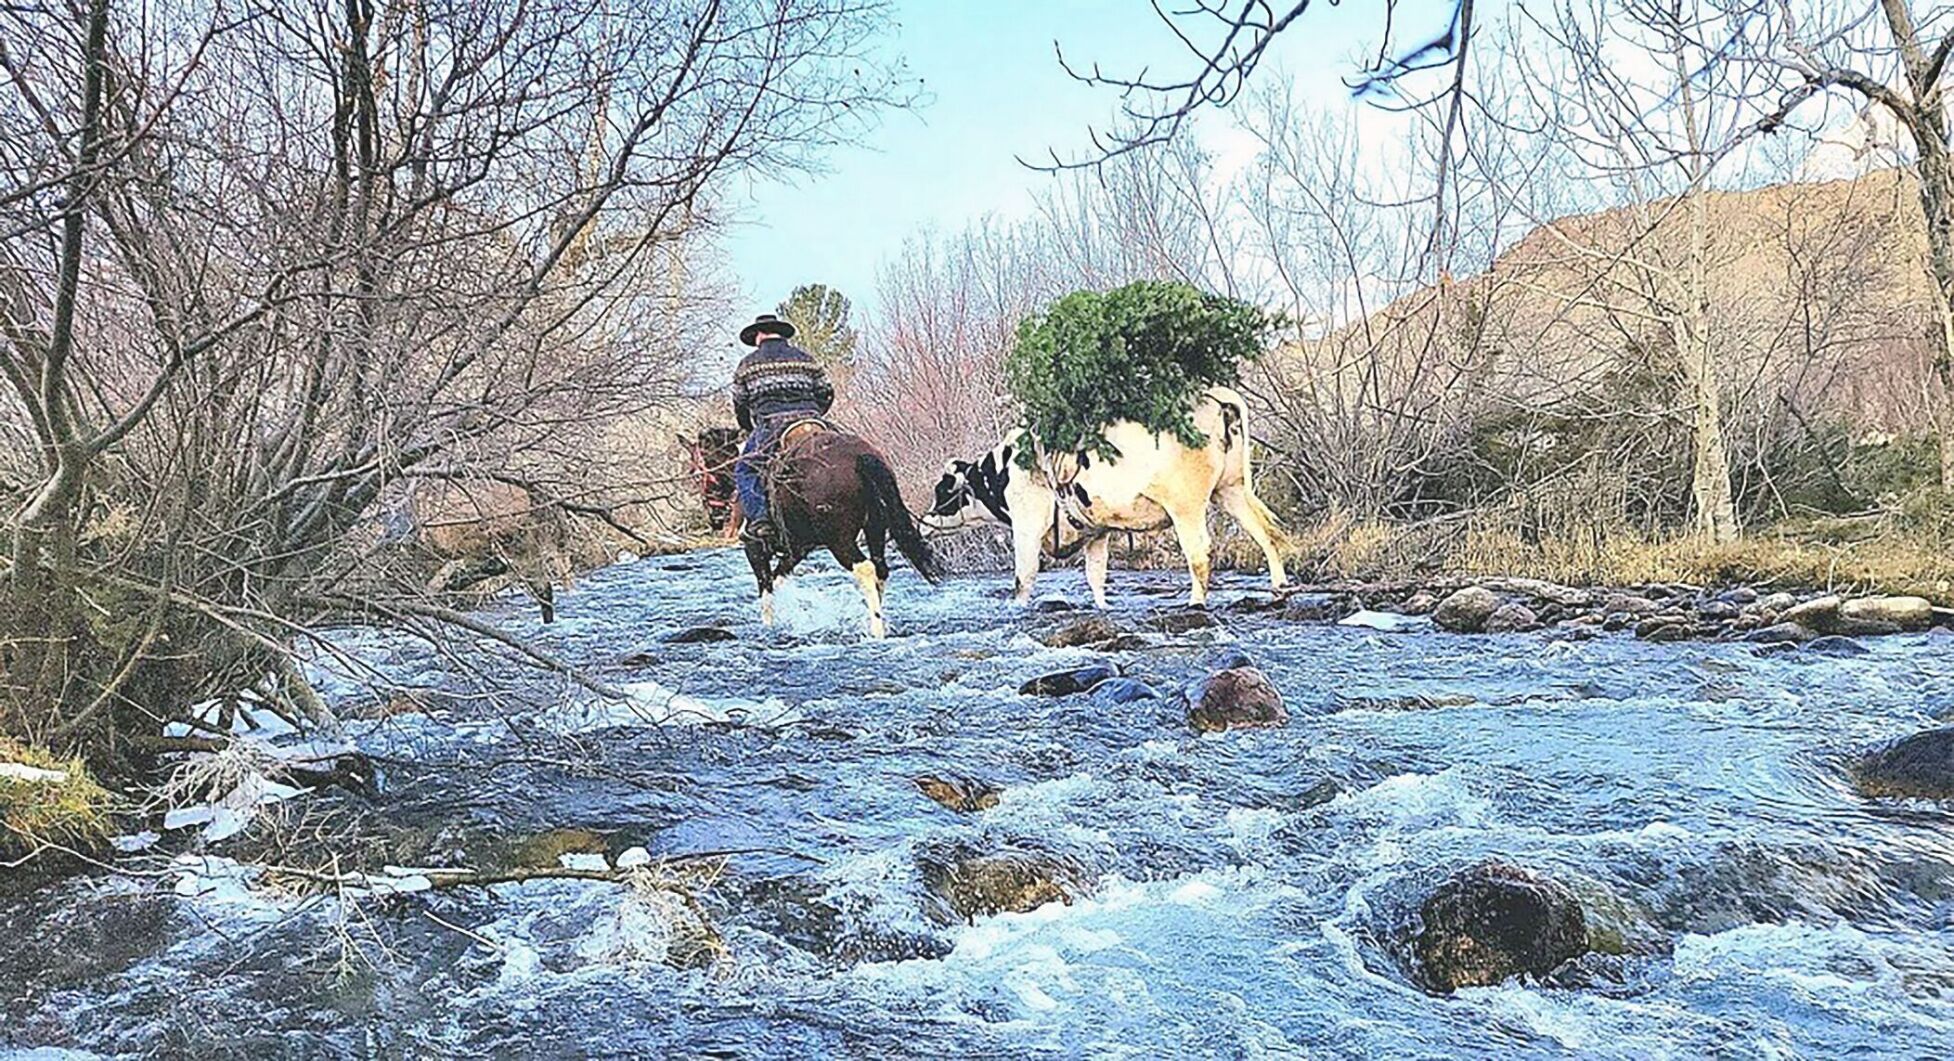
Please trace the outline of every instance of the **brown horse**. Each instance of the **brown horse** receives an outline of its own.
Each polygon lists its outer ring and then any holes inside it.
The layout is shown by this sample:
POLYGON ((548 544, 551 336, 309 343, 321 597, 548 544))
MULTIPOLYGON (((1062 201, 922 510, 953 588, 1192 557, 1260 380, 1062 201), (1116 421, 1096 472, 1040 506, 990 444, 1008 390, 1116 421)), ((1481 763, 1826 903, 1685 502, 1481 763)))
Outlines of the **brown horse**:
POLYGON ((759 588, 762 622, 773 623, 772 587, 811 552, 824 547, 855 577, 868 608, 870 636, 885 637, 881 598, 890 572, 885 553, 890 539, 919 574, 934 585, 942 576, 940 567, 915 526, 887 462, 867 441, 855 435, 829 429, 817 421, 808 421, 789 427, 768 467, 767 488, 774 519, 783 540, 779 556, 762 543, 748 540, 745 549, 759 588))

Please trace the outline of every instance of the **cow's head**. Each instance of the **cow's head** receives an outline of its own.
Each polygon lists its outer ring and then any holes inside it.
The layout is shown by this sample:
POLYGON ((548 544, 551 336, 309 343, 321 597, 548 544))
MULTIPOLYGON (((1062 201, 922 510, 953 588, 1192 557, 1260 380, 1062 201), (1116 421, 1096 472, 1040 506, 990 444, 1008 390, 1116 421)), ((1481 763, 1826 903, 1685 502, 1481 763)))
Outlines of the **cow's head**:
POLYGON ((977 461, 951 460, 936 485, 931 507, 920 520, 924 528, 931 531, 946 531, 989 520, 1009 525, 1011 520, 1006 499, 1006 488, 1010 481, 1013 446, 1005 445, 986 454, 977 461))

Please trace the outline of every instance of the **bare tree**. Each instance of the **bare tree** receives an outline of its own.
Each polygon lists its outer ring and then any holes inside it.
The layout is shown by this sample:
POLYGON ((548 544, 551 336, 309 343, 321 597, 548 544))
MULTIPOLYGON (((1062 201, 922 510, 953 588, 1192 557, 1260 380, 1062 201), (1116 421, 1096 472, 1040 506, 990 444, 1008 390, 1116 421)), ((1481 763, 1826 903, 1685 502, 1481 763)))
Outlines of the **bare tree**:
MULTIPOLYGON (((320 0, 301 5, 152 4, 125 13, 97 0, 75 17, 61 8, 9 8, 1 14, 0 191, 1 422, 36 445, 0 474, 16 493, 0 645, 5 730, 110 755, 115 734, 146 731, 193 701, 273 678, 274 702, 317 713, 293 660, 316 618, 353 612, 427 633, 458 618, 380 562, 395 534, 375 517, 414 482, 509 486, 544 516, 617 522, 615 498, 593 492, 589 450, 618 421, 675 398, 700 321, 687 264, 714 224, 715 189, 736 171, 802 167, 904 91, 870 52, 883 15, 876 2, 709 0, 625 8, 589 0, 444 6, 320 0)), ((491 630, 533 661, 546 657, 491 630)))
POLYGON ((1920 18, 1908 0, 1880 0, 1874 9, 1780 1, 1755 6, 1760 19, 1772 19, 1772 34, 1746 38, 1747 57, 1767 56, 1792 77, 1772 118, 1775 122, 1835 89, 1847 90, 1891 115, 1911 140, 1911 166, 1929 249, 1925 266, 1933 282, 1932 303, 1938 352, 1930 365, 1940 447, 1941 488, 1954 491, 1954 148, 1949 144, 1950 123, 1946 93, 1947 63, 1954 50, 1954 27, 1943 8, 1920 18))

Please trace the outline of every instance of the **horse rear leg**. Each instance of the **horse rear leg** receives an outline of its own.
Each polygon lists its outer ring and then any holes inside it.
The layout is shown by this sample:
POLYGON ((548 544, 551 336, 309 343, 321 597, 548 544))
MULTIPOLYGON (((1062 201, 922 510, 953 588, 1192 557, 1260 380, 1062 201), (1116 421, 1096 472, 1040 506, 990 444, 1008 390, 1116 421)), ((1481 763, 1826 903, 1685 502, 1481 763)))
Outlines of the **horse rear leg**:
POLYGON ((875 561, 862 554, 850 541, 846 547, 836 546, 830 550, 840 564, 851 572, 861 591, 868 611, 868 634, 874 638, 886 637, 886 629, 882 609, 882 578, 875 561))
POLYGON ((1228 512, 1264 553, 1274 590, 1281 591, 1287 582, 1283 562, 1274 539, 1275 531, 1273 516, 1262 502, 1253 495, 1245 485, 1222 488, 1217 495, 1224 510, 1228 512))
POLYGON ((744 550, 755 577, 759 593, 759 608, 762 624, 770 627, 774 621, 773 595, 774 577, 770 556, 762 543, 747 541, 744 550))
POLYGON ((865 531, 865 535, 869 558, 873 561, 879 590, 885 591, 890 572, 887 560, 887 550, 889 536, 887 528, 878 520, 869 524, 865 531))

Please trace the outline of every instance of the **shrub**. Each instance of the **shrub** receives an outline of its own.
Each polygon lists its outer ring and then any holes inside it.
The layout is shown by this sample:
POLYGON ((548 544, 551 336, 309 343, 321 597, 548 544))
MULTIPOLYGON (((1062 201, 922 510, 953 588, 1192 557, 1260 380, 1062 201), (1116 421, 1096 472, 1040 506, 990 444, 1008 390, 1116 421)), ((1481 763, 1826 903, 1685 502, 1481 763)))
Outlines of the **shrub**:
POLYGON ((46 845, 86 849, 100 845, 109 835, 111 795, 95 782, 79 759, 60 760, 44 751, 0 738, 0 856, 12 857, 16 852, 33 852, 46 845))
POLYGON ((1019 458, 1029 467, 1034 443, 1048 452, 1091 452, 1113 461, 1120 455, 1103 437, 1102 428, 1115 421, 1131 420, 1157 432, 1169 432, 1189 447, 1207 444, 1191 419, 1192 403, 1199 392, 1211 386, 1236 384, 1242 364, 1259 356, 1278 319, 1255 306, 1179 283, 1142 280, 1108 292, 1078 291, 1059 300, 1045 313, 1028 318, 1019 326, 1016 346, 1005 362, 1007 385, 1024 409, 1026 429, 1019 458))

